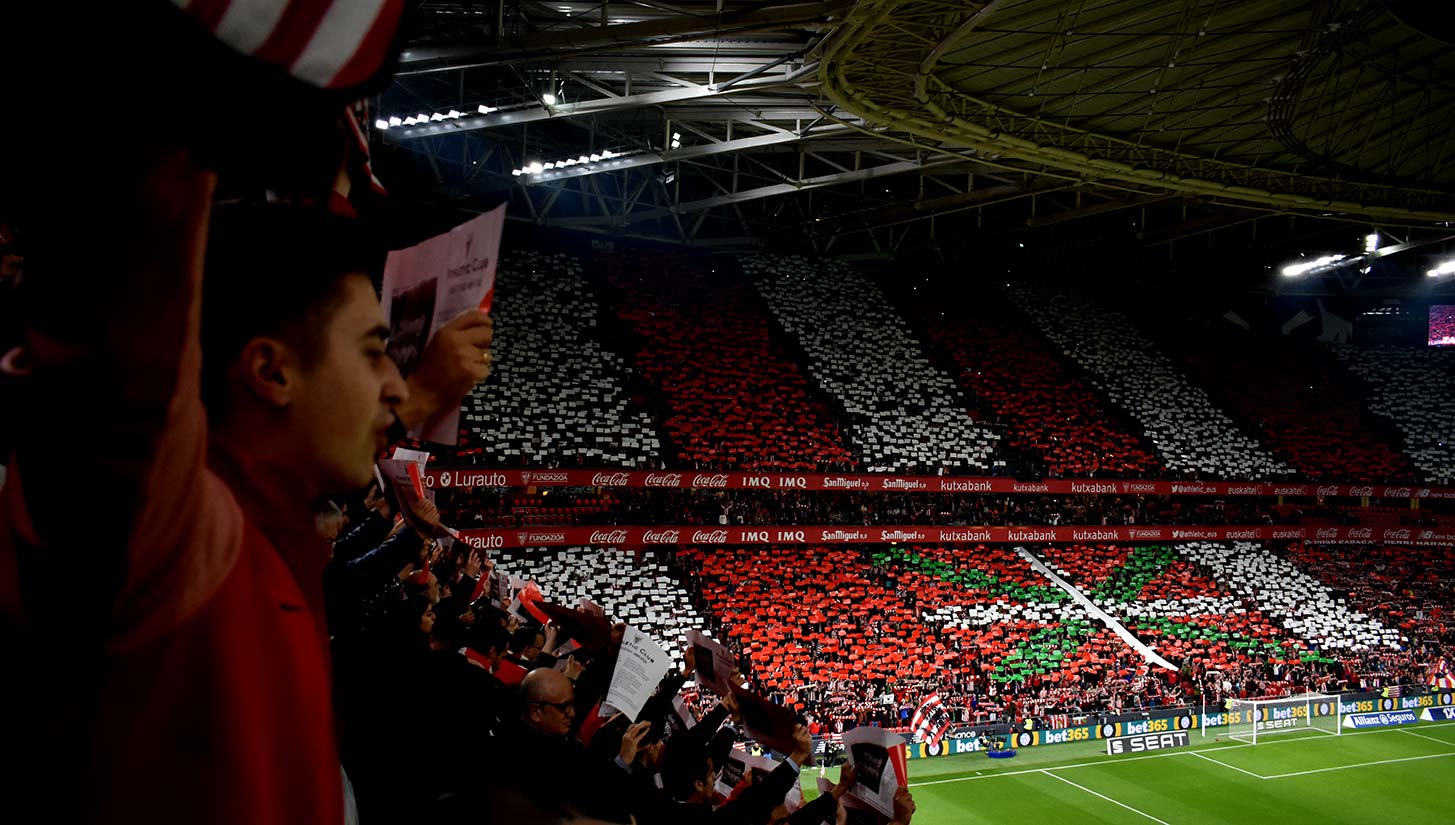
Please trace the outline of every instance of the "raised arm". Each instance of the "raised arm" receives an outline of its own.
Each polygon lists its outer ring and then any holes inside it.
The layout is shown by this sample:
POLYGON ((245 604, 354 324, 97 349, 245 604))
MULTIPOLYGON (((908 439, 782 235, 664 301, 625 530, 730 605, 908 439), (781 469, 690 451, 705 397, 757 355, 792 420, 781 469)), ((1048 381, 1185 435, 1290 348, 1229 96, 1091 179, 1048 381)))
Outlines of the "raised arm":
POLYGON ((213 179, 181 151, 126 163, 97 182, 106 214, 86 216, 41 204, 39 241, 31 253, 32 285, 23 333, 23 362, 30 372, 15 403, 19 436, 0 515, 0 563, 13 564, 16 553, 26 554, 26 569, 0 578, 0 603, 18 619, 35 610, 37 600, 19 595, 50 569, 86 569, 85 592, 67 594, 74 604, 91 605, 108 617, 112 635, 163 632, 208 598, 232 566, 241 540, 241 514, 223 486, 205 472, 207 426, 199 392, 201 361, 199 335, 202 264, 213 179))

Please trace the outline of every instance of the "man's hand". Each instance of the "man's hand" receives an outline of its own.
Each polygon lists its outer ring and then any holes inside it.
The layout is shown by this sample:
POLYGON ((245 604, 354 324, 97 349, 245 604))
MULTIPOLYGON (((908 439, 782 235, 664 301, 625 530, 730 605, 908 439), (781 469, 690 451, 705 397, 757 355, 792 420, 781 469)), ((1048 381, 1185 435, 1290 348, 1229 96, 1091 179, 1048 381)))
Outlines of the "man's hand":
POLYGON ((651 725, 650 721, 642 721, 630 726, 623 736, 619 753, 622 760, 629 765, 633 763, 643 740, 649 732, 651 725))
POLYGON ((684 679, 691 679, 696 667, 695 658, 695 648, 689 645, 684 652, 684 666, 681 672, 684 679))
POLYGON ((893 800, 894 818, 891 825, 909 825, 916 808, 911 794, 908 788, 901 786, 897 791, 893 800))
POLYGON ((468 555, 464 567, 464 574, 472 579, 478 580, 482 574, 483 564, 482 558, 478 550, 472 549, 468 555))
POLYGON ((493 337, 493 320, 481 311, 470 311, 458 317, 438 330, 428 344, 415 370, 406 381, 410 397, 394 411, 406 428, 413 429, 444 410, 458 407, 472 388, 491 373, 492 362, 489 352, 493 337))
POLYGON ((363 500, 363 504, 366 510, 374 511, 382 516, 387 512, 387 504, 380 488, 376 485, 371 485, 363 500))
POLYGON ((576 681, 584 671, 585 666, 573 656, 568 656, 566 667, 564 673, 569 680, 576 681))
POLYGON ((410 510, 421 532, 428 537, 438 538, 448 535, 442 524, 437 506, 431 501, 426 498, 422 498, 411 505, 410 510))
POLYGON ((738 703, 734 695, 730 692, 721 698, 721 703, 723 707, 727 709, 730 717, 739 728, 743 727, 742 717, 738 703))

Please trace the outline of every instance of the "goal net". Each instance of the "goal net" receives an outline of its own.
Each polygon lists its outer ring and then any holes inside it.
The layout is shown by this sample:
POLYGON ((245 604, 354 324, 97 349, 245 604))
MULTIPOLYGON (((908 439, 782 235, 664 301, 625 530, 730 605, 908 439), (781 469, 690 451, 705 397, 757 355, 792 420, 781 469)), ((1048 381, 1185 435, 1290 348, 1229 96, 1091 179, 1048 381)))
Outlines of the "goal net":
POLYGON ((1273 699, 1254 700, 1232 699, 1228 701, 1228 737, 1256 745, 1260 739, 1276 734, 1291 733, 1340 735, 1340 706, 1338 696, 1308 693, 1295 696, 1273 699))

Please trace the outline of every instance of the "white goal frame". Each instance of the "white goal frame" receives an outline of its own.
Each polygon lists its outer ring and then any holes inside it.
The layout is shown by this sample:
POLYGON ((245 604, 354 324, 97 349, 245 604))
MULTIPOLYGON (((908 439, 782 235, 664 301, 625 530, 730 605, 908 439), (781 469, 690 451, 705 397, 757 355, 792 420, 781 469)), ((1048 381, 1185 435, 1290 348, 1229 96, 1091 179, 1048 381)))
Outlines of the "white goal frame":
POLYGON ((1259 740, 1273 734, 1300 731, 1317 732, 1337 736, 1341 735, 1342 717, 1340 699, 1337 695, 1304 693, 1288 697, 1255 700, 1235 699, 1228 700, 1229 726, 1233 731, 1228 738, 1256 745, 1259 740), (1233 724, 1233 714, 1240 713, 1247 718, 1233 724))

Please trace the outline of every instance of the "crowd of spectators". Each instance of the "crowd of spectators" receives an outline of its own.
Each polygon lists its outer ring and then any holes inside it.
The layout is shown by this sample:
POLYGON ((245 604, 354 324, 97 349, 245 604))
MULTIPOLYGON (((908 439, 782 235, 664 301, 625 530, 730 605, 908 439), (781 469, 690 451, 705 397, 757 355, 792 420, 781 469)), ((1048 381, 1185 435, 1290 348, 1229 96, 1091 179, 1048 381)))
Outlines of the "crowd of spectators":
POLYGON ((1094 305, 1068 292, 1048 292, 1020 286, 1008 291, 1012 300, 1033 322, 1037 328, 1073 362, 1080 366, 1107 398, 1135 420, 1170 471, 1205 478, 1248 479, 1288 478, 1294 473, 1213 402, 1204 388, 1195 384, 1123 315, 1094 305))
POLYGON ((970 405, 983 411, 989 421, 1006 428, 1008 444, 1034 463, 1029 472, 1049 477, 1148 478, 1166 474, 1161 462, 1129 429, 1109 415, 1103 400, 1054 354, 1046 341, 1002 301, 988 300, 947 312, 932 304, 919 313, 932 342, 942 349, 958 370, 958 379, 970 405))
MULTIPOLYGON (((799 771, 812 763, 815 746, 806 719, 787 743, 754 741, 736 694, 717 697, 691 683, 696 665, 692 649, 678 649, 684 620, 693 620, 685 601, 655 626, 647 615, 670 597, 653 562, 634 567, 628 559, 564 554, 552 560, 520 557, 491 558, 462 544, 450 544, 433 504, 420 500, 405 520, 393 519, 389 500, 372 493, 320 527, 337 535, 327 581, 342 759, 363 821, 474 822, 483 810, 521 822, 550 822, 577 815, 608 822, 669 823, 708 821, 810 825, 835 821, 838 800, 853 786, 851 771, 814 803, 793 802, 799 771), (676 653, 674 667, 636 718, 602 710, 628 626, 648 631, 676 653), (730 759, 750 749, 784 748, 778 770, 719 792, 716 777, 730 759), (538 580, 545 601, 590 591, 602 604, 583 599, 584 610, 552 611, 546 623, 524 604, 538 580), (449 735, 421 743, 419 727, 435 716, 440 701, 449 735), (605 561, 614 581, 589 578, 605 561), (525 590, 516 574, 532 576, 525 590)), ((895 822, 909 823, 913 802, 906 794, 895 822)))
POLYGON ((704 469, 784 471, 853 471, 859 464, 845 444, 835 416, 826 401, 815 397, 791 354, 774 337, 770 316, 731 260, 707 260, 688 255, 636 250, 629 253, 614 253, 598 260, 614 298, 614 310, 636 336, 635 364, 665 404, 662 425, 676 451, 674 466, 704 469))

